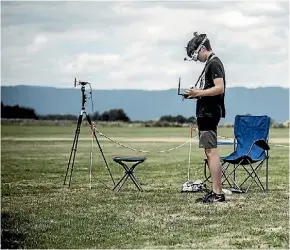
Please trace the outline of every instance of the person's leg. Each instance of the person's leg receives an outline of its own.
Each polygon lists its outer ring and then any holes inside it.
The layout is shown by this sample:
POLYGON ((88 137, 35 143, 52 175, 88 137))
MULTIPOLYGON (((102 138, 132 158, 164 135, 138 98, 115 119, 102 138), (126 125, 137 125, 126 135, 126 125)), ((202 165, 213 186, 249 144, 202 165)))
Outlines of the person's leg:
POLYGON ((210 170, 212 182, 213 183, 212 186, 213 192, 217 194, 221 194, 222 192, 222 186, 221 181, 222 173, 221 168, 220 157, 217 148, 207 148, 206 147, 205 152, 207 158, 208 164, 210 170))
POLYGON ((212 191, 205 195, 203 199, 204 202, 219 202, 225 200, 223 193, 222 195, 221 174, 221 167, 220 158, 217 147, 217 126, 220 119, 208 118, 199 119, 199 147, 204 148, 205 154, 207 158, 212 180, 213 185, 212 187, 212 191))

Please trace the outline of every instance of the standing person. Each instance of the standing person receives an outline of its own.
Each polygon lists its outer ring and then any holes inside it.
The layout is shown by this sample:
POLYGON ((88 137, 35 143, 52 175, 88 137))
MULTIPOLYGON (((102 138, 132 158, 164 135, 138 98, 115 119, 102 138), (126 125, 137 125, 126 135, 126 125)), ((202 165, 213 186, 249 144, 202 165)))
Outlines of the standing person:
POLYGON ((202 198, 196 200, 200 201, 212 203, 225 201, 225 197, 222 191, 222 175, 220 157, 217 147, 217 128, 221 118, 225 118, 225 105, 224 101, 226 84, 225 79, 225 73, 223 65, 220 59, 213 53, 210 42, 206 34, 198 34, 196 31, 193 38, 189 42, 187 48, 187 55, 192 59, 190 60, 199 61, 205 63, 205 67, 198 81, 200 88, 198 89, 191 88, 185 92, 185 98, 191 99, 196 98, 197 99, 196 108, 196 115, 199 134, 199 147, 204 148, 205 154, 207 158, 212 180, 212 190, 209 192, 202 198))

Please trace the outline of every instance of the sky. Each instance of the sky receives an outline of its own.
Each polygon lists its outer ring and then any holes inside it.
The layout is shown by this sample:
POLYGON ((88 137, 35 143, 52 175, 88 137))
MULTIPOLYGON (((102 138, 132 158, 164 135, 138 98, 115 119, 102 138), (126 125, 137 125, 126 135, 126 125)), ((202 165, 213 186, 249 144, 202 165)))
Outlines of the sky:
POLYGON ((203 62, 183 61, 186 54, 185 47, 195 31, 207 34, 214 52, 223 62, 226 72, 227 87, 241 86, 250 88, 274 86, 289 87, 289 1, 186 1, 162 1, 156 2, 126 1, 92 1, 88 2, 76 1, 57 2, 53 1, 45 2, 41 1, 23 2, 1 1, 1 85, 26 85, 49 86, 65 88, 73 88, 74 79, 90 82, 93 89, 127 89, 160 90, 178 88, 178 79, 181 78, 181 87, 186 88, 194 85, 204 66, 203 62))

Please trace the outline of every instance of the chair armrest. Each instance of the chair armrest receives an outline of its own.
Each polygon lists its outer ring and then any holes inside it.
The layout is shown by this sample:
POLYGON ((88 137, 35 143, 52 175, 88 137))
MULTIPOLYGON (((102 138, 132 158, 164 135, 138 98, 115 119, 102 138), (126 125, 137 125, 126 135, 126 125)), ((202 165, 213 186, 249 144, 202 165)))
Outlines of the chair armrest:
POLYGON ((247 157, 251 152, 252 150, 254 145, 256 145, 262 149, 266 151, 270 149, 269 145, 267 143, 264 139, 261 139, 254 141, 252 144, 250 149, 246 155, 247 157))
POLYGON ((253 143, 258 146, 264 150, 270 150, 270 148, 267 142, 263 139, 258 139, 260 140, 257 140, 253 143))

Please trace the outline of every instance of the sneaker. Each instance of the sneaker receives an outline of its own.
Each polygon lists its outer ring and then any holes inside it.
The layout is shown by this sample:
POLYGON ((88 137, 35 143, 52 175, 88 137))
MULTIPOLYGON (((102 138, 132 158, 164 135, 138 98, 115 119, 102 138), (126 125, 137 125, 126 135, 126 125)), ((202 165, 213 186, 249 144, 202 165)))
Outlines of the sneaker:
POLYGON ((205 203, 214 203, 221 202, 225 202, 225 195, 223 194, 217 194, 213 192, 212 193, 212 194, 202 201, 205 203))
POLYGON ((203 196, 203 197, 196 199, 195 203, 196 201, 196 203, 199 202, 204 202, 215 193, 211 190, 212 191, 210 191, 203 196))

